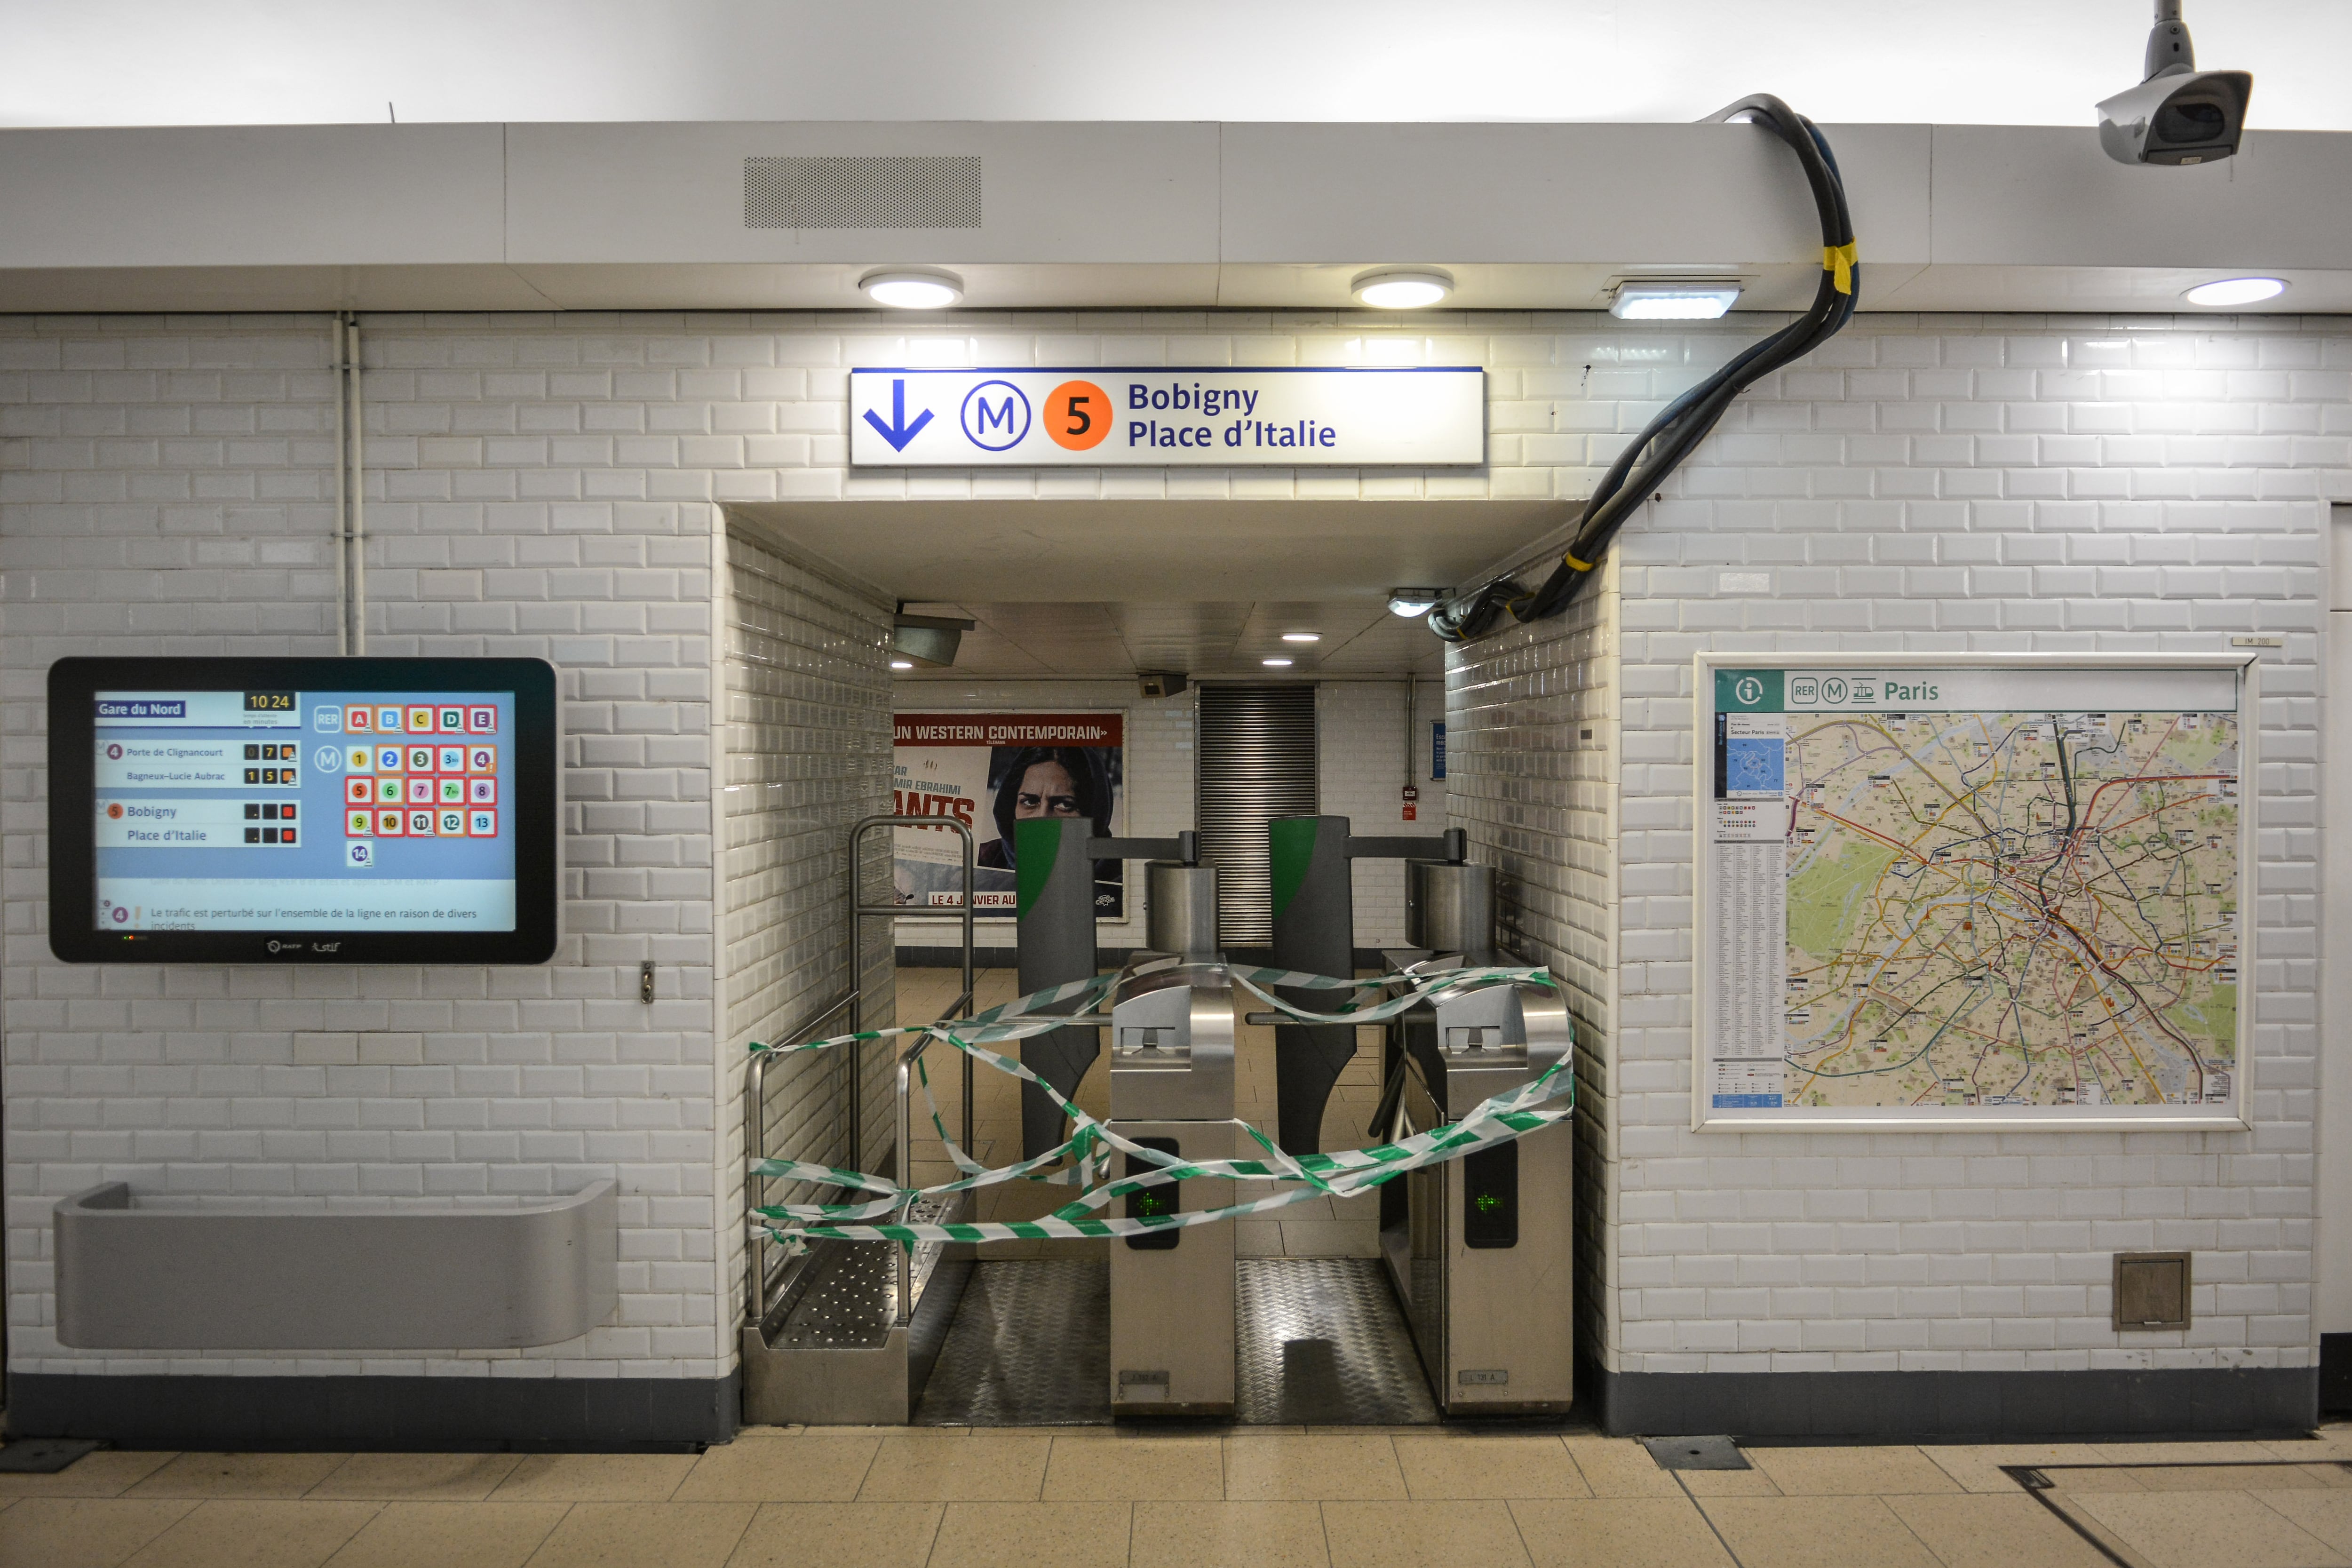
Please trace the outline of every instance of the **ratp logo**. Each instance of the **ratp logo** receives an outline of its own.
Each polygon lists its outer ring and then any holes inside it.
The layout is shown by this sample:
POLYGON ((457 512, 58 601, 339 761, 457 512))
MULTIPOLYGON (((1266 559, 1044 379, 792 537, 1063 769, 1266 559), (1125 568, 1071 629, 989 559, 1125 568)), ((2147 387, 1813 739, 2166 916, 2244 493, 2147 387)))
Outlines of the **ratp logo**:
POLYGON ((1008 381, 994 379, 978 384, 968 392, 960 408, 960 423, 969 441, 988 451, 1005 451, 1017 445, 1028 434, 1032 413, 1026 395, 1008 381))

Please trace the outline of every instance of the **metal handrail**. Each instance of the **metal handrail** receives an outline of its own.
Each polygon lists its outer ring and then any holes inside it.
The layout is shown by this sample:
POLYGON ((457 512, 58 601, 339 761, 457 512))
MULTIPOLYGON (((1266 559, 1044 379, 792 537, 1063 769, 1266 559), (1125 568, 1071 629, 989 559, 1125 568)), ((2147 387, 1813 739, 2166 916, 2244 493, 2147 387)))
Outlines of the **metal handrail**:
MULTIPOLYGON (((876 828, 907 826, 950 829, 962 837, 961 993, 940 1016, 945 1020, 970 1015, 975 996, 974 898, 976 877, 976 847, 971 827, 955 818, 896 815, 863 817, 853 826, 849 840, 850 989, 824 1010, 806 1020, 794 1033, 814 1035, 824 1023, 847 1011, 849 1034, 864 1027, 863 917, 895 917, 909 912, 899 904, 869 905, 860 899, 858 852, 865 834, 876 828)), ((747 1211, 757 1206, 758 1188, 750 1169, 766 1158, 764 1081, 768 1068, 781 1058, 763 1052, 751 1061, 747 1078, 746 1181, 747 1211)), ((787 1284, 798 1258, 783 1258, 770 1271, 761 1268, 761 1242, 748 1244, 745 1278, 747 1321, 758 1326, 787 1284)), ((910 1074, 912 1063, 930 1040, 925 1036, 898 1063, 896 1169, 900 1186, 911 1185, 910 1074)), ((864 1170, 863 1042, 846 1047, 849 1068, 849 1165, 864 1170)), ((973 1141, 973 1064, 968 1055, 961 1058, 962 1144, 969 1150, 973 1141)), ((903 1321, 911 1290, 910 1254, 900 1248, 898 1310, 903 1321)))

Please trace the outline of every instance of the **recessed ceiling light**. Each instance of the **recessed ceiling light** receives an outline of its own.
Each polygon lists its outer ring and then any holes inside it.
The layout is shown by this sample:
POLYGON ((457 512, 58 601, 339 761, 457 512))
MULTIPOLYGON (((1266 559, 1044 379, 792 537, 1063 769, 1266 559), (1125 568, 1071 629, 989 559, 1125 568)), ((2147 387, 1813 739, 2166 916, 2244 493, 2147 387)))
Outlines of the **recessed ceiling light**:
POLYGON ((1281 640, 1286 643, 1311 644, 1320 640, 1320 634, 1310 632, 1287 632, 1281 635, 1281 640))
POLYGON ((1740 295, 1738 283, 1718 282, 1629 281, 1619 286, 1610 308, 1612 315, 1627 320, 1708 320, 1722 317, 1740 295))
POLYGON ((1426 615, 1443 598, 1443 590, 1433 588, 1402 587, 1392 589, 1388 601, 1388 609, 1394 615, 1410 617, 1426 615))
POLYGON ((1435 268, 1383 268, 1358 275, 1351 282, 1352 294, 1361 304, 1381 309, 1412 309, 1434 305, 1449 296, 1454 282, 1450 274, 1435 268))
POLYGON ((2189 289, 2183 296, 2188 302, 2202 307, 2228 307, 2250 304, 2275 298, 2284 293, 2287 285, 2280 279, 2263 277, 2247 277, 2210 281, 2189 289))
POLYGON ((1293 666, 1294 660, 1288 658, 1267 658, 1261 660, 1263 666, 1268 668, 1287 668, 1293 666))
POLYGON ((889 668, 894 670, 909 670, 915 668, 912 662, 908 660, 894 659, 889 662, 889 668))
POLYGON ((859 279, 859 289, 877 303, 898 309, 938 309, 954 304, 962 298, 962 280, 953 273, 935 270, 886 269, 867 273, 859 279))

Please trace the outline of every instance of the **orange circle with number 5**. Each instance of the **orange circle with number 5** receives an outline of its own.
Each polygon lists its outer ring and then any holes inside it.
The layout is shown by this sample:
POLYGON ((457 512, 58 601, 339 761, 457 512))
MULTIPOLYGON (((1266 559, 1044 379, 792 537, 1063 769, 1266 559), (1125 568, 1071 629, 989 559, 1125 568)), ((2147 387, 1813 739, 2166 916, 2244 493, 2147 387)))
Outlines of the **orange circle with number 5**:
POLYGON ((1097 384, 1082 380, 1067 382, 1056 387, 1045 401, 1044 422, 1047 434, 1059 447, 1075 451, 1089 450, 1104 439, 1116 421, 1109 395, 1097 384))

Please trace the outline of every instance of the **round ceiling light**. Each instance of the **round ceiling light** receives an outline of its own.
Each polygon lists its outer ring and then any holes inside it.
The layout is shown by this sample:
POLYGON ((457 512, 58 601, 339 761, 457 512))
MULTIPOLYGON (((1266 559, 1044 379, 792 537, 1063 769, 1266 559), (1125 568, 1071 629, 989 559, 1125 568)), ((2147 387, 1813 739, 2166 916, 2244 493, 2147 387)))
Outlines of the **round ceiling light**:
POLYGON ((2244 277, 2210 281, 2188 289, 2183 297, 2188 302, 2200 307, 2223 308, 2251 304, 2275 298, 2284 293, 2287 285, 2282 279, 2265 277, 2244 277))
POLYGON ((1385 268, 1357 275, 1350 285, 1354 296, 1360 303, 1373 308, 1402 310, 1433 306, 1449 297, 1454 283, 1450 274, 1434 268, 1385 268))
POLYGON ((877 303, 892 308, 921 310, 939 309, 957 303, 962 297, 962 281, 955 274, 936 270, 887 269, 868 273, 860 279, 858 288, 877 303))

